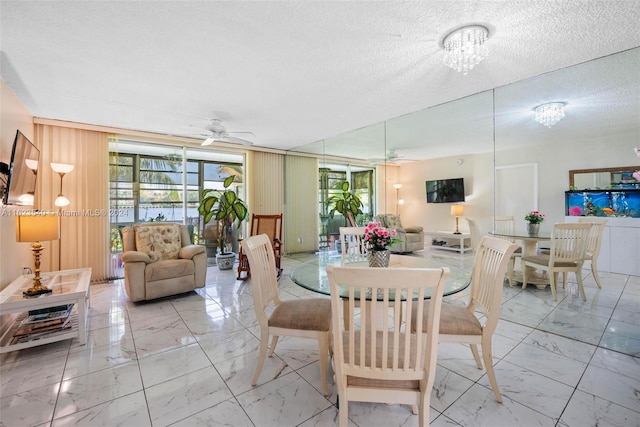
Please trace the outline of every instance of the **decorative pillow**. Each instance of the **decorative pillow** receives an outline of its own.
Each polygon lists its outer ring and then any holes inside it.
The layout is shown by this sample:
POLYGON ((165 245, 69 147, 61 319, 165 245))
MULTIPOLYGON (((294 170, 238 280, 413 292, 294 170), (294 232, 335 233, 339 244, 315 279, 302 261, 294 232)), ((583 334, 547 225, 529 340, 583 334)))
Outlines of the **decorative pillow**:
POLYGON ((152 262, 167 259, 177 259, 179 251, 182 246, 180 229, 178 224, 145 224, 143 225, 134 225, 137 250, 148 255, 152 262))
POLYGON ((386 227, 392 229, 403 229, 400 218, 398 215, 388 214, 386 217, 386 227))

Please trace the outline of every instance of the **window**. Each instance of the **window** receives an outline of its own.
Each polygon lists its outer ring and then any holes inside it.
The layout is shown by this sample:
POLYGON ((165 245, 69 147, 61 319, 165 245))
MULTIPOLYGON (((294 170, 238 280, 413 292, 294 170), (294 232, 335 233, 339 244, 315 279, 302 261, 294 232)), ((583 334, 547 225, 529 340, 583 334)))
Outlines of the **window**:
MULTIPOLYGON (((111 248, 113 253, 122 251, 121 228, 138 222, 153 221, 168 221, 193 225, 195 242, 199 241, 200 228, 198 210, 201 191, 205 188, 215 188, 222 189, 222 181, 231 174, 243 177, 243 156, 236 154, 215 153, 211 151, 188 149, 127 141, 117 141, 110 145, 110 200, 111 248)), ((244 185, 238 184, 235 189, 242 194, 244 185)))
POLYGON ((356 224, 366 224, 373 216, 374 170, 370 168, 364 168, 345 165, 329 165, 319 169, 319 210, 320 214, 319 233, 319 245, 321 250, 331 248, 339 233, 339 227, 346 225, 345 219, 340 214, 336 214, 332 220, 329 216, 330 208, 327 201, 330 197, 341 192, 341 185, 345 180, 349 182, 350 186, 349 190, 358 196, 363 204, 362 208, 363 214, 356 216, 356 224))

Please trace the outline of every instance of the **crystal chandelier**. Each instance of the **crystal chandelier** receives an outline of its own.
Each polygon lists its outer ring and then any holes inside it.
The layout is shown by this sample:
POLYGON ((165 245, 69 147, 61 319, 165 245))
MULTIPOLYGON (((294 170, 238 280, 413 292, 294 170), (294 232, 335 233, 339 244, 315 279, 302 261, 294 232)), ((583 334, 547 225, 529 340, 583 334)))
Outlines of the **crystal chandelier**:
POLYGON ((565 116, 564 109, 566 103, 562 102, 553 102, 540 105, 535 108, 535 120, 540 123, 549 128, 554 125, 561 120, 565 116))
POLYGON ((481 62, 488 53, 488 49, 486 45, 489 32, 486 27, 477 25, 463 27, 453 31, 444 38, 443 45, 445 51, 444 64, 453 69, 466 75, 468 71, 474 68, 477 64, 481 62))

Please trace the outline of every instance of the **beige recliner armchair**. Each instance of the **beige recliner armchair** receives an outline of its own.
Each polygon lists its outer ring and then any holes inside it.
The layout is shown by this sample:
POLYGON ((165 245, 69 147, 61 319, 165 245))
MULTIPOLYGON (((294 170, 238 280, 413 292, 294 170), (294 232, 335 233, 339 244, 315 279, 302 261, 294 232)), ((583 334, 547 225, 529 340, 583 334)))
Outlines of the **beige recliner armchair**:
POLYGON ((191 291, 195 289, 204 287, 206 278, 207 260, 204 246, 191 244, 189 232, 186 225, 173 223, 151 222, 138 224, 123 229, 123 249, 122 260, 124 264, 125 288, 129 299, 134 302, 153 299, 191 291))
POLYGON ((391 252, 400 253, 407 253, 419 250, 423 250, 425 241, 423 227, 419 226, 415 226, 403 227, 399 216, 392 214, 379 214, 374 217, 374 221, 378 222, 384 227, 390 229, 395 229, 397 232, 397 238, 402 241, 388 247, 391 252))

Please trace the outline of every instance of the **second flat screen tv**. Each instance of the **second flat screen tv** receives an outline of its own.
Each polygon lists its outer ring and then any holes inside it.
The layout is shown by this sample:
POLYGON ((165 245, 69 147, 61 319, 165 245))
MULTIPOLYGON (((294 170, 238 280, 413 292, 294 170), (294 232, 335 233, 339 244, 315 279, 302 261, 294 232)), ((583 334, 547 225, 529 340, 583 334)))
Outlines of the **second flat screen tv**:
POLYGON ((464 178, 456 178, 454 179, 432 180, 426 181, 426 197, 428 203, 446 203, 461 202, 465 201, 464 178))

